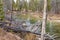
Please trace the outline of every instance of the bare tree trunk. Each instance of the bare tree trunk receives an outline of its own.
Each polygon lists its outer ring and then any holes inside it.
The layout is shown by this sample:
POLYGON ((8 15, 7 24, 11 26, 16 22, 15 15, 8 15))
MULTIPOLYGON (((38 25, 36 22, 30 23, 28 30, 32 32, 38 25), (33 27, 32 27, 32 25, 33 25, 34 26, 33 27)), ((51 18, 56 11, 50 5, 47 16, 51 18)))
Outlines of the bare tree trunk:
MULTIPOLYGON (((3 8, 5 15, 5 21, 7 16, 8 10, 10 11, 13 11, 12 10, 12 0, 3 0, 3 8)), ((11 14, 12 16, 12 12, 11 12, 11 14)), ((12 20, 12 17, 11 18, 12 20)))
POLYGON ((58 3, 59 5, 59 1, 57 0, 56 0, 56 4, 55 13, 58 14, 59 14, 59 10, 58 6, 59 6, 58 3))
POLYGON ((3 5, 4 11, 12 10, 12 0, 3 0, 3 5))
POLYGON ((44 36, 45 32, 46 25, 47 17, 46 8, 47 10, 47 0, 44 0, 44 6, 43 17, 42 28, 41 36, 41 40, 45 40, 44 36))

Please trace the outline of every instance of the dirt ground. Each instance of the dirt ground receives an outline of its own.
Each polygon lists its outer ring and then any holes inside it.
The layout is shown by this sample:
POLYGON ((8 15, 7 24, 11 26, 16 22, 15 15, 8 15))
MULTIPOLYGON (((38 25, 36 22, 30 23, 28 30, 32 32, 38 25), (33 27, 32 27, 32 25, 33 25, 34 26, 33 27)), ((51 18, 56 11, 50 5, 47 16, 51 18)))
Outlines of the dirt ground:
POLYGON ((18 36, 9 32, 7 32, 0 28, 0 40, 20 40, 22 39, 18 36))
MULTIPOLYGON (((60 20, 60 14, 56 14, 50 13, 48 14, 47 12, 47 20, 60 20)), ((33 12, 32 14, 34 15, 31 15, 37 18, 40 18, 38 17, 42 18, 43 17, 43 13, 33 12)))

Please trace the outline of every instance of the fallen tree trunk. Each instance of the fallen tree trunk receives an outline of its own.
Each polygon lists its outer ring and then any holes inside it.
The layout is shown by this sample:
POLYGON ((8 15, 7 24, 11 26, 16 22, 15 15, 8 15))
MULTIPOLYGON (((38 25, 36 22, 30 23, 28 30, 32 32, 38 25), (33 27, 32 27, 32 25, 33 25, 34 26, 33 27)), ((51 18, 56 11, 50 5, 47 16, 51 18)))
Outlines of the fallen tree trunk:
POLYGON ((16 32, 25 32, 32 33, 38 35, 42 35, 39 33, 37 33, 26 30, 20 28, 8 26, 4 25, 8 23, 6 22, 0 22, 1 25, 0 28, 2 28, 7 31, 13 30, 11 31, 16 32))

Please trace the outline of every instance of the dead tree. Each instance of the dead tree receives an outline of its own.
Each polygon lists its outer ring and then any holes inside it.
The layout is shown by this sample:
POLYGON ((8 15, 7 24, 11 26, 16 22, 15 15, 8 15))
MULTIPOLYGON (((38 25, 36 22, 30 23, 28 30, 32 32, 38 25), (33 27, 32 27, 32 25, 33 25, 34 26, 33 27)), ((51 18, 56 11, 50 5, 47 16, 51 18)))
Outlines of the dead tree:
MULTIPOLYGON (((5 21, 7 16, 8 11, 9 11, 12 16, 12 1, 13 0, 3 0, 3 8, 5 15, 5 21)), ((11 20, 12 18, 12 17, 11 15, 11 20)))
POLYGON ((45 40, 44 36, 45 32, 46 25, 47 17, 46 8, 47 10, 47 0, 44 0, 44 7, 43 16, 42 27, 41 36, 41 40, 45 40))

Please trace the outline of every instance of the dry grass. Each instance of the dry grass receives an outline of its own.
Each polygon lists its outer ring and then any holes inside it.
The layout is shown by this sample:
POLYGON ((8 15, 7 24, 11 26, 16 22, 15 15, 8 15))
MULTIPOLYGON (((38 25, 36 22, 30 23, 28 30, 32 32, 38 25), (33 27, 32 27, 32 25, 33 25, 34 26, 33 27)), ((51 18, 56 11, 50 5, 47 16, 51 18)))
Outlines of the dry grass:
MULTIPOLYGON (((57 14, 49 13, 47 17, 49 21, 50 19, 54 20, 60 20, 60 14, 57 14)), ((32 16, 36 18, 38 18, 38 19, 43 17, 43 13, 38 12, 40 13, 36 12, 32 12, 32 16)))
POLYGON ((23 33, 18 35, 18 32, 17 34, 13 33, 13 35, 11 32, 7 32, 0 28, 0 40, 21 40, 22 37, 24 40, 36 40, 36 35, 31 33, 23 33))
POLYGON ((25 32, 21 32, 16 34, 22 38, 22 39, 27 40, 36 40, 36 34, 29 33, 25 32))
POLYGON ((20 40, 22 39, 18 36, 14 34, 7 32, 0 28, 0 40, 20 40))
POLYGON ((36 35, 31 33, 28 33, 27 35, 26 33, 25 40, 35 40, 36 39, 36 35))

